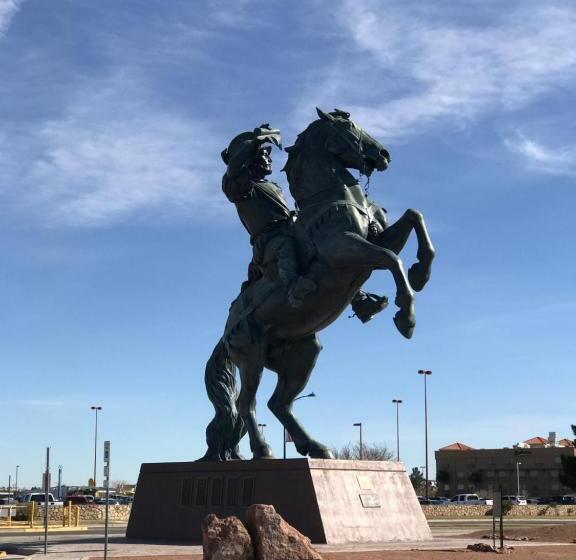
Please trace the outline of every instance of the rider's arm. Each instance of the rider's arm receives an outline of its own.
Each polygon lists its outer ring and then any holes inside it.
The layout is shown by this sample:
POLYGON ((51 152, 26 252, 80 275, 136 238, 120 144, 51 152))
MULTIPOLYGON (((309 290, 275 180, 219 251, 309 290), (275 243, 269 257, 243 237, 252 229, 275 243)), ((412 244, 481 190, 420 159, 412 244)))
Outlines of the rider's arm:
POLYGON ((247 168, 244 172, 234 177, 230 177, 227 172, 223 177, 222 182, 222 188, 229 201, 235 203, 240 202, 249 198, 252 196, 254 191, 247 168))

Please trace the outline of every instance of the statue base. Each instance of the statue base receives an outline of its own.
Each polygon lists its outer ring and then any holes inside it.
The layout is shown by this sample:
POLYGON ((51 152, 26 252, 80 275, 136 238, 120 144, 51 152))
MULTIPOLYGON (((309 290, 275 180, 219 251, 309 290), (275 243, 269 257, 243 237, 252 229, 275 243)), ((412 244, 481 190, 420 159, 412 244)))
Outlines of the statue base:
POLYGON ((300 459, 254 461, 155 463, 142 464, 126 535, 130 538, 147 539, 169 539, 201 541, 201 521, 209 512, 221 517, 234 515, 243 520, 247 506, 256 503, 271 504, 284 519, 314 542, 332 544, 430 540, 432 535, 403 464, 398 462, 300 459))

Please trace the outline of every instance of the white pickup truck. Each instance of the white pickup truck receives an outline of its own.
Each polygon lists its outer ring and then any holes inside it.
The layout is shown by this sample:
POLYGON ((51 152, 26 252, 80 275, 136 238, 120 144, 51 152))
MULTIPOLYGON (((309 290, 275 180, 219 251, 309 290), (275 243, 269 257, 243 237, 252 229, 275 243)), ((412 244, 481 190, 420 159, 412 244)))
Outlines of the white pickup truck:
POLYGON ((447 505, 493 505, 493 499, 482 498, 475 494, 460 494, 453 497, 447 505))
MULTIPOLYGON (((32 502, 34 502, 40 505, 44 505, 45 501, 45 493, 30 493, 23 496, 21 502, 25 504, 32 502)), ((55 499, 52 493, 48 493, 48 500, 49 506, 62 506, 65 504, 61 501, 55 500, 55 499)))

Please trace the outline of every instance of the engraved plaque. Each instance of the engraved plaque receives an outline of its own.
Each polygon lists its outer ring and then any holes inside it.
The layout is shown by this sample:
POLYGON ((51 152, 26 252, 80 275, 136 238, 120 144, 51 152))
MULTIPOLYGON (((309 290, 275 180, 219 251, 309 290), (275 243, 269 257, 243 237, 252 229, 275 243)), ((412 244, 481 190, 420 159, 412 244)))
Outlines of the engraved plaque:
POLYGON ((192 501, 193 479, 184 479, 182 485, 181 501, 181 505, 186 506, 190 506, 192 501))
POLYGON ((195 506, 207 506, 208 490, 208 478, 198 478, 197 481, 196 495, 195 506))
POLYGON ((366 508, 381 508, 380 500, 378 494, 372 493, 365 493, 363 494, 359 494, 360 499, 363 507, 366 508))
POLYGON ((211 493, 210 506, 221 506, 223 502, 223 498, 224 482, 222 478, 213 478, 211 486, 211 493))
POLYGON ((374 491, 374 487, 373 483, 371 479, 368 475, 357 475, 357 481, 361 490, 374 491))
POLYGON ((237 497, 238 495, 239 479, 235 478, 231 478, 227 480, 226 502, 226 506, 233 506, 237 505, 238 498, 237 497))
POLYGON ((255 478, 246 478, 243 480, 242 499, 242 506, 250 506, 253 502, 254 496, 255 478))

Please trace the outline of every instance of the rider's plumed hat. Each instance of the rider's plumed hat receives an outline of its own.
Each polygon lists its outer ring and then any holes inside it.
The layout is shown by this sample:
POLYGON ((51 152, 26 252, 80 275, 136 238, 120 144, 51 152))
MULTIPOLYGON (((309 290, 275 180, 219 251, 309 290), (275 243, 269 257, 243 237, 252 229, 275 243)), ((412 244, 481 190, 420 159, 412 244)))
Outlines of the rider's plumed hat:
POLYGON ((281 149, 281 138, 279 129, 272 129, 268 123, 265 123, 251 131, 244 132, 238 135, 232 140, 227 148, 221 152, 221 156, 224 163, 228 164, 233 157, 242 152, 251 152, 255 155, 263 145, 268 144, 265 148, 271 150, 270 142, 281 149))

